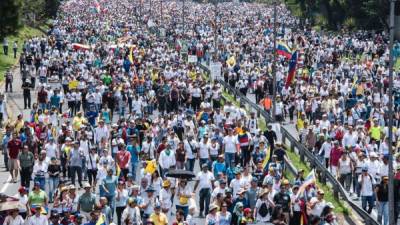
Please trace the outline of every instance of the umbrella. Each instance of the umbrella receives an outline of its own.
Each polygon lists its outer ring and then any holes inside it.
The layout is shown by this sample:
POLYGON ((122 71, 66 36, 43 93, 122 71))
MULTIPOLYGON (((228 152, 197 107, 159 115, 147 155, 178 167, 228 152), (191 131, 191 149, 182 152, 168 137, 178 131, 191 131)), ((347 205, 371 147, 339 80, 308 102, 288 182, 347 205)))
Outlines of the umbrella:
POLYGON ((6 201, 8 202, 4 202, 0 203, 0 211, 6 211, 14 209, 17 209, 25 207, 25 206, 18 201, 6 201))
POLYGON ((189 180, 195 177, 195 174, 193 172, 185 170, 179 169, 171 169, 173 170, 169 170, 166 174, 166 177, 170 177, 174 178, 185 179, 189 180))

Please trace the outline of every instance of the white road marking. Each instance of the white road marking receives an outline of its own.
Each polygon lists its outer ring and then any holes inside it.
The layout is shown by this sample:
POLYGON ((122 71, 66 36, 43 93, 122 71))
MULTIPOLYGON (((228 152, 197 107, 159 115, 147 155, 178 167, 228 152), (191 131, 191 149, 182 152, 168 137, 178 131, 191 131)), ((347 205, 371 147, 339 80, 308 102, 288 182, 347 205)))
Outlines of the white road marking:
POLYGON ((0 193, 4 193, 7 189, 10 184, 11 179, 11 175, 10 175, 5 184, 0 191, 0 193))

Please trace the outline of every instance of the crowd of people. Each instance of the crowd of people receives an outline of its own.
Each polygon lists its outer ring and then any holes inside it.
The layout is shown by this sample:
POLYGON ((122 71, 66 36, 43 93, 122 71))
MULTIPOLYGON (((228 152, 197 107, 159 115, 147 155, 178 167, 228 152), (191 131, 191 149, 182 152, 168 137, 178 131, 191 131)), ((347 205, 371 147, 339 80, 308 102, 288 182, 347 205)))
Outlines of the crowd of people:
MULTIPOLYGON (((273 8, 269 5, 225 2, 216 5, 181 1, 153 2, 70 0, 61 5, 57 18, 46 36, 30 39, 21 45, 22 52, 19 63, 25 109, 30 109, 30 116, 19 115, 17 119, 7 124, 2 142, 5 163, 12 177, 11 182, 21 182, 17 197, 23 207, 10 211, 2 223, 8 225, 79 224, 205 224, 209 225, 270 223, 279 225, 318 224, 332 225, 337 223, 333 204, 324 200, 324 191, 314 184, 306 185, 304 171, 300 171, 294 180, 287 180, 285 168, 285 149, 270 123, 264 131, 255 115, 225 99, 219 82, 211 82, 195 62, 207 64, 212 59, 223 64, 221 77, 245 94, 255 93, 257 102, 262 101, 267 111, 271 110, 270 98, 272 94, 273 38, 273 8), (194 174, 192 179, 168 176, 171 170, 186 170, 194 174)), ((290 122, 296 122, 301 142, 322 159, 347 189, 362 198, 363 207, 371 211, 376 200, 380 216, 387 222, 387 155, 388 151, 387 128, 387 52, 385 34, 369 36, 358 35, 328 36, 311 30, 290 14, 284 5, 278 5, 279 40, 299 52, 297 79, 286 89, 285 84, 288 59, 279 56, 277 70, 278 93, 276 113, 278 120, 284 120, 289 114, 290 122)), ((6 74, 10 83, 19 78, 10 71, 6 74)), ((393 143, 398 143, 400 131, 396 129, 393 143)), ((400 89, 400 79, 397 75, 394 87, 400 89)), ((397 110, 395 124, 400 125, 397 110)), ((400 102, 396 96, 396 110, 400 102)))

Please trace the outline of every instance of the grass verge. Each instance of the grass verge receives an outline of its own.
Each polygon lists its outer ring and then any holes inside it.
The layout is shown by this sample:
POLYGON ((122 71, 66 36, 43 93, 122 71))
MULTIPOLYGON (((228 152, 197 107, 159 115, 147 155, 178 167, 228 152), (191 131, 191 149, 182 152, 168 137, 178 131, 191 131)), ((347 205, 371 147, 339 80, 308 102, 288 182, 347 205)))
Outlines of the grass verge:
MULTIPOLYGON (((334 211, 337 213, 341 213, 345 215, 349 215, 350 213, 350 209, 349 209, 339 201, 335 200, 333 193, 332 188, 317 181, 317 186, 323 190, 324 190, 325 194, 324 199, 328 202, 332 202, 332 203, 335 207, 334 211)), ((296 169, 302 169, 306 172, 303 173, 306 175, 310 173, 311 169, 310 167, 300 160, 300 156, 295 153, 296 152, 286 151, 288 158, 289 158, 296 169)))
POLYGON ((20 29, 16 35, 12 35, 7 37, 9 45, 9 49, 8 54, 7 56, 3 54, 3 50, 1 47, 0 60, 0 81, 4 80, 4 75, 7 69, 11 67, 17 63, 17 60, 22 51, 22 47, 25 40, 34 37, 43 35, 43 32, 40 30, 46 30, 48 26, 44 25, 38 29, 33 27, 25 26, 20 29), (13 45, 14 41, 17 41, 18 48, 17 53, 17 57, 18 58, 14 59, 13 54, 13 45))

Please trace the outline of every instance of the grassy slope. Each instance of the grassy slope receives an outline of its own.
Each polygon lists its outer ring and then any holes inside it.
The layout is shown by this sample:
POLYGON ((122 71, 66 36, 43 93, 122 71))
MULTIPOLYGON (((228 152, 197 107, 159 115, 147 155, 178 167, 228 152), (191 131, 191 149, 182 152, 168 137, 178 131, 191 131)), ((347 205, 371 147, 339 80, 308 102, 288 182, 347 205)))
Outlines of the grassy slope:
MULTIPOLYGON (((340 202, 335 200, 333 194, 332 188, 317 181, 317 186, 325 191, 325 200, 329 202, 332 202, 335 207, 334 211, 337 213, 342 213, 347 215, 350 213, 349 209, 340 202)), ((291 161, 294 166, 298 169, 302 169, 306 172, 304 172, 305 175, 309 174, 311 170, 310 167, 303 162, 300 161, 300 157, 294 152, 288 151, 286 152, 288 157, 291 161)))
MULTIPOLYGON (((9 47, 9 52, 8 56, 4 56, 2 47, 1 45, 0 62, 0 81, 4 79, 4 75, 7 69, 11 67, 16 63, 20 53, 22 52, 22 46, 24 42, 24 40, 34 37, 43 35, 42 31, 38 29, 26 26, 22 28, 21 28, 16 35, 13 35, 8 37, 9 47), (13 59, 13 51, 12 47, 15 40, 18 44, 18 48, 17 59, 13 59)), ((46 29, 46 26, 41 28, 46 29)))

